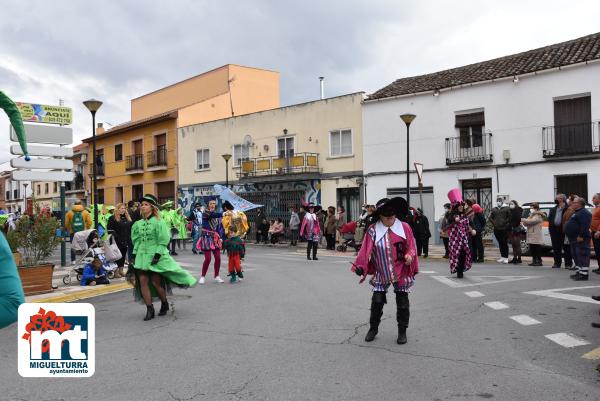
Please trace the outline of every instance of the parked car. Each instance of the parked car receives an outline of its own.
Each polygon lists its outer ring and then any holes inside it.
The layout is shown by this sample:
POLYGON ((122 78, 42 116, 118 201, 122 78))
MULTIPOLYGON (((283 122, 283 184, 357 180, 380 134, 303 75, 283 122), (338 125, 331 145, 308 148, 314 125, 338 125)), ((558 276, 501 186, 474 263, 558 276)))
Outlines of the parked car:
MULTIPOLYGON (((538 202, 540 206, 540 211, 544 213, 546 217, 544 218, 543 229, 542 229, 544 244, 542 245, 542 249, 548 252, 552 252, 552 244, 549 229, 548 216, 551 209, 555 206, 554 202, 538 202)), ((523 212, 523 218, 529 217, 530 212, 529 208, 532 202, 522 204, 523 212)), ((523 254, 529 254, 529 246, 524 238, 521 242, 521 246, 523 254)), ((588 203, 586 207, 591 213, 594 207, 594 206, 588 203)), ((594 249, 592 243, 592 255, 594 249)))

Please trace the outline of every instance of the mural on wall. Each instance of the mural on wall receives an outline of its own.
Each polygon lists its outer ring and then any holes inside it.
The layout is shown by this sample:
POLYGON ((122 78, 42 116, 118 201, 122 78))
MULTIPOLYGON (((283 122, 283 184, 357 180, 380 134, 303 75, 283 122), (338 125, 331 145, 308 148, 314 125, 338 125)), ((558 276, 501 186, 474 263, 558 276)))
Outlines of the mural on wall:
MULTIPOLYGON (((296 206, 310 203, 321 204, 321 184, 319 179, 312 180, 283 182, 279 183, 254 183, 234 184, 232 190, 241 196, 245 193, 249 195, 261 193, 303 192, 296 206)), ((178 188, 177 199, 178 205, 183 208, 187 215, 195 203, 200 202, 205 206, 209 199, 214 199, 214 190, 213 186, 181 186, 178 188)), ((219 205, 220 207, 220 200, 218 200, 219 205)))

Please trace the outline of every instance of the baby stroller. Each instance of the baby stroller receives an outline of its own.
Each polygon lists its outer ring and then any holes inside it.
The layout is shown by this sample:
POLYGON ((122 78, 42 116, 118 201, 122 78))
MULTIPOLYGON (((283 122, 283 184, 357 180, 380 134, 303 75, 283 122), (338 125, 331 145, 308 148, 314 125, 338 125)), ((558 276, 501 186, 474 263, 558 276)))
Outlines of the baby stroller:
POLYGON ((357 228, 358 223, 355 221, 351 221, 341 226, 340 231, 342 238, 343 242, 339 245, 338 245, 336 249, 341 252, 346 252, 348 247, 353 248, 357 253, 360 248, 360 244, 355 241, 355 235, 357 228))
POLYGON ((76 260, 72 270, 67 275, 63 277, 63 283, 68 286, 71 282, 73 273, 76 277, 78 282, 80 281, 83 273, 83 270, 87 264, 91 264, 95 258, 99 258, 108 274, 108 278, 111 279, 114 277, 114 273, 117 268, 117 264, 113 262, 108 262, 104 256, 103 243, 105 242, 100 239, 96 230, 92 229, 75 233, 73 237, 72 247, 75 251, 76 256, 76 260))

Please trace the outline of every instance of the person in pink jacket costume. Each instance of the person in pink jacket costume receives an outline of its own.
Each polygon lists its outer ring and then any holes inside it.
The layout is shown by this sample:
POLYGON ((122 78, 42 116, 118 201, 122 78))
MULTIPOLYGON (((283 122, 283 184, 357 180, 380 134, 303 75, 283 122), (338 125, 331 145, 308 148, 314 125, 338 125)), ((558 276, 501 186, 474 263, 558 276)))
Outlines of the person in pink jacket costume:
POLYGON ((308 207, 308 211, 305 215, 300 230, 300 235, 305 237, 307 241, 307 259, 311 261, 311 249, 312 251, 312 260, 318 260, 317 256, 317 250, 321 235, 321 231, 317 214, 322 208, 311 203, 308 207))
POLYGON ((383 307, 386 302, 386 294, 389 287, 393 286, 396 297, 398 333, 397 344, 403 344, 407 342, 406 331, 408 327, 410 314, 410 305, 408 295, 418 273, 418 260, 415 240, 410 226, 397 217, 409 214, 406 199, 396 197, 391 199, 385 198, 376 203, 377 208, 374 214, 375 223, 370 226, 366 233, 359 253, 351 269, 357 275, 362 276, 361 283, 366 279, 367 275, 372 276, 369 282, 373 288, 371 304, 370 327, 364 340, 368 342, 375 340, 383 312, 383 307))

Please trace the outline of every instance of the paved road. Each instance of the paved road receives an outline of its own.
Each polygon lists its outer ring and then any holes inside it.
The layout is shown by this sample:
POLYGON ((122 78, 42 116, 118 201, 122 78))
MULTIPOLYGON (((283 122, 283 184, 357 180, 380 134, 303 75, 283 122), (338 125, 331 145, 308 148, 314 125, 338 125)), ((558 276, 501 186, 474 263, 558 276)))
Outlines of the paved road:
MULTIPOLYGON (((371 343, 364 342, 369 312, 369 288, 348 272, 349 258, 321 256, 319 261, 307 262, 304 255, 281 249, 251 247, 246 262, 247 280, 236 285, 212 283, 176 293, 175 313, 143 323, 144 307, 133 303, 130 291, 89 299, 96 309, 97 345, 96 373, 92 379, 21 379, 16 370, 16 325, 0 330, 0 400, 70 399, 74 400, 415 400, 600 400, 600 374, 594 369, 600 361, 581 358, 600 347, 600 331, 589 326, 591 320, 600 320, 599 305, 590 303, 589 295, 600 293, 600 275, 587 282, 572 283, 566 270, 478 264, 461 282, 449 277, 446 261, 424 261, 411 298, 412 312, 408 345, 396 345, 395 303, 387 304, 377 340, 371 343), (556 337, 562 345, 544 336, 570 332, 556 337)), ((196 275, 202 258, 187 252, 177 259, 196 275)))

